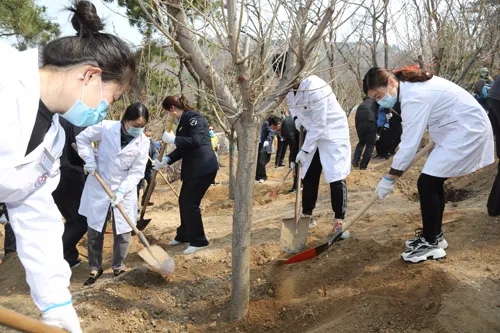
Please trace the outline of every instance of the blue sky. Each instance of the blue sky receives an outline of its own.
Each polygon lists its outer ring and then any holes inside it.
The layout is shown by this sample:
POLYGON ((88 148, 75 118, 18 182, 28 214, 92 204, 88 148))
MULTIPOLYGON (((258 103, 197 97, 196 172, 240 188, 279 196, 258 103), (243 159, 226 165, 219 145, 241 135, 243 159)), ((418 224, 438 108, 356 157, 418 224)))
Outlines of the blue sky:
MULTIPOLYGON (((139 45, 141 41, 141 35, 138 30, 130 26, 128 20, 125 16, 125 8, 120 8, 114 3, 110 4, 106 3, 101 0, 90 0, 96 7, 98 15, 103 18, 106 24, 106 31, 117 35, 124 40, 134 45, 139 45)), ((72 2, 69 0, 35 0, 38 5, 47 7, 47 12, 48 16, 58 23, 61 28, 61 36, 74 35, 75 31, 72 26, 70 20, 72 13, 64 9, 64 7, 69 6, 72 2)))

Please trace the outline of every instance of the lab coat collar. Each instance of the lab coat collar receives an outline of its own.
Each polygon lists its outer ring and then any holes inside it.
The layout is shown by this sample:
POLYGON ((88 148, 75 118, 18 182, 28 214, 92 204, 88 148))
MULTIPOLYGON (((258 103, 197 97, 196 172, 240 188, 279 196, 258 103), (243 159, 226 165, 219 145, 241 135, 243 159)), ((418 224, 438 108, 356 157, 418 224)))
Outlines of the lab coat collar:
POLYGON ((113 143, 118 151, 118 155, 128 152, 130 150, 134 150, 138 149, 139 144, 146 138, 144 134, 142 134, 139 136, 135 138, 127 145, 122 149, 121 146, 121 128, 122 126, 121 121, 117 121, 112 127, 111 130, 112 130, 114 134, 114 138, 113 143))

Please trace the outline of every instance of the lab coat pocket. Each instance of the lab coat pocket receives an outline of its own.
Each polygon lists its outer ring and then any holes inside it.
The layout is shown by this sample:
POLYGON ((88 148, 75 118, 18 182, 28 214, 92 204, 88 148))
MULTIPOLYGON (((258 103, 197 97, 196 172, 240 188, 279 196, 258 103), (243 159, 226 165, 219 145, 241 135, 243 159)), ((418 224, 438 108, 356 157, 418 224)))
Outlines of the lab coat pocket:
POLYGON ((117 156, 119 160, 119 166, 121 171, 126 171, 130 169, 136 157, 137 153, 136 151, 130 151, 128 152, 127 152, 117 156))
POLYGON ((445 140, 452 134, 456 134, 459 129, 459 120, 454 109, 448 113, 441 119, 433 124, 429 125, 429 132, 431 140, 437 144, 441 143, 445 140))

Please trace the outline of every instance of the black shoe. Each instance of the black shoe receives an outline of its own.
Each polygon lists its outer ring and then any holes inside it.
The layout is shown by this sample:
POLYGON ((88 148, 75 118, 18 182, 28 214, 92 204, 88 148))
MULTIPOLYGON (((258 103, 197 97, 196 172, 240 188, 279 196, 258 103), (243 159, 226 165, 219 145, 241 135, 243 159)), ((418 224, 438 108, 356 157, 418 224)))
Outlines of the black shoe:
POLYGON ((150 202, 149 201, 148 206, 152 206, 155 204, 152 202, 150 202))
POLYGON ((296 193, 296 189, 294 188, 293 188, 289 190, 288 193, 296 193))
POLYGON ((123 269, 113 269, 113 273, 115 277, 119 276, 127 271, 123 269))
POLYGON ((352 162, 352 166, 355 167, 359 167, 359 162, 353 160, 352 162))
POLYGON ((286 165, 282 164, 277 165, 280 167, 284 167, 286 165))
POLYGON ((79 266, 82 262, 82 260, 78 259, 76 261, 69 264, 70 268, 70 269, 74 269, 79 266))
POLYGON ((86 286, 93 285, 97 280, 103 273, 103 269, 101 268, 98 270, 92 270, 90 273, 89 278, 85 281, 84 285, 86 286))
POLYGON ((360 167, 359 170, 367 170, 367 167, 360 167))

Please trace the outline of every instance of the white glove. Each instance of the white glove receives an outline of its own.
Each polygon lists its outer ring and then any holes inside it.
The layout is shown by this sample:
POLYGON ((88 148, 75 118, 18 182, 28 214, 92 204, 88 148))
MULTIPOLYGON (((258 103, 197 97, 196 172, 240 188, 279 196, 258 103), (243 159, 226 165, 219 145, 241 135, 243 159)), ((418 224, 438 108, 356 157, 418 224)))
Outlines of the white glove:
POLYGON ((162 141, 168 144, 174 144, 176 136, 171 132, 164 132, 162 136, 162 141))
POLYGON ((290 168, 293 170, 295 170, 295 166, 296 166, 295 162, 291 161, 293 162, 290 162, 290 168))
POLYGON ((2 214, 0 217, 0 224, 5 224, 9 222, 7 219, 5 214, 2 214))
POLYGON ((115 207, 122 202, 124 198, 124 194, 121 191, 117 190, 114 194, 115 200, 112 200, 111 202, 111 206, 114 207, 115 207))
POLYGON ((46 324, 58 327, 63 329, 71 333, 82 333, 79 320, 75 310, 72 304, 66 305, 50 309, 42 314, 42 321, 46 324))
POLYGON ((86 162, 84 166, 84 172, 85 174, 89 174, 94 175, 95 172, 97 168, 95 161, 89 161, 91 162, 86 162))
POLYGON ((306 163, 308 153, 301 149, 297 155, 296 158, 295 162, 297 163, 301 163, 301 165, 304 165, 305 161, 306 163))
POLYGON ((377 142, 380 138, 380 135, 378 134, 376 134, 376 140, 377 142))
POLYGON ((153 166, 154 170, 160 171, 158 170, 160 170, 171 161, 170 157, 166 156, 164 157, 163 157, 161 161, 157 160, 157 159, 153 162, 153 166))
POLYGON ((393 114, 391 113, 386 113, 386 120, 389 121, 393 116, 393 114))
POLYGON ((393 192, 394 182, 396 180, 388 178, 384 175, 381 180, 377 186, 375 191, 378 195, 380 200, 384 199, 387 195, 393 192))
POLYGON ((269 142, 268 141, 264 141, 263 146, 263 148, 265 148, 269 146, 269 142))

